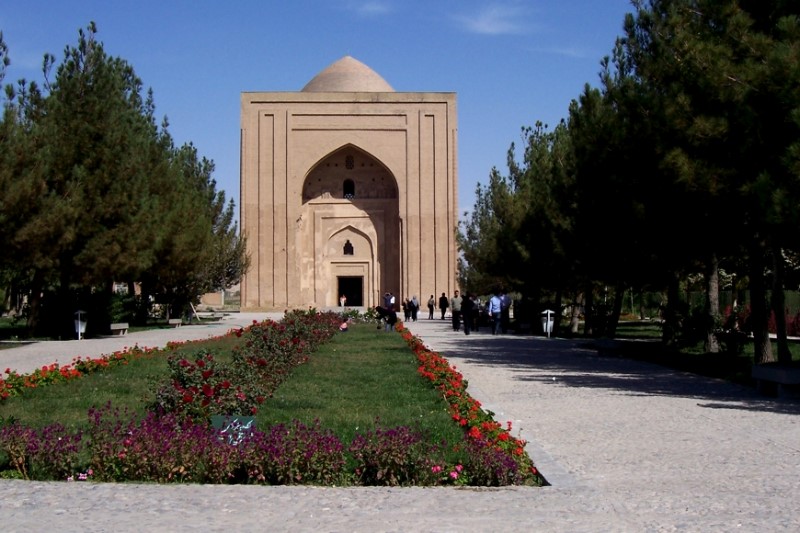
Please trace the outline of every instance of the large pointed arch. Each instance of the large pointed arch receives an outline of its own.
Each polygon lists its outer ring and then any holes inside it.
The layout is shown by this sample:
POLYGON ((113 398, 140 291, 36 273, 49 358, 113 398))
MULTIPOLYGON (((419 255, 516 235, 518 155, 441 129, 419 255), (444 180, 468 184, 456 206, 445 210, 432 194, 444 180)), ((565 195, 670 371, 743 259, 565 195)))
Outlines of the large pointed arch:
POLYGON ((302 191, 301 219, 309 221, 300 237, 298 248, 308 264, 309 279, 313 281, 309 289, 313 301, 335 306, 341 295, 336 292, 343 279, 361 279, 360 286, 364 290, 358 299, 368 306, 377 305, 383 290, 396 290, 400 283, 400 235, 399 198, 397 181, 386 165, 368 152, 349 142, 322 158, 307 172, 302 191))
POLYGON ((348 200, 371 199, 398 199, 398 185, 395 177, 389 169, 376 157, 355 145, 348 143, 333 151, 318 161, 306 175, 302 190, 303 203, 318 199, 344 199, 348 200))

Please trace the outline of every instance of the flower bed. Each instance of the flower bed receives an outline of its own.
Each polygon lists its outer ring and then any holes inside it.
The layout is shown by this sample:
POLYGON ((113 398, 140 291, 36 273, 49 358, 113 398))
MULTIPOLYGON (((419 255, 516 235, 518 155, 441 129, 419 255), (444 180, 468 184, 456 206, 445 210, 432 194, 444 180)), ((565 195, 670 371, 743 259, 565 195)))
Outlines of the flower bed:
MULTIPOLYGON (((309 426, 297 422, 261 430, 253 429, 233 444, 209 424, 211 414, 253 412, 261 395, 288 374, 290 368, 307 360, 310 353, 337 331, 339 320, 336 315, 300 312, 279 323, 268 321, 232 333, 246 338, 242 348, 233 357, 242 366, 235 371, 221 369, 210 354, 171 359, 171 380, 161 386, 162 398, 143 419, 110 406, 90 410, 88 431, 68 431, 56 424, 36 430, 11 423, 0 426, 0 450, 6 455, 7 467, 4 478, 171 482, 353 485, 542 485, 544 481, 523 449, 526 443, 512 436, 510 422, 504 429, 467 394, 464 377, 401 325, 397 327, 420 363, 419 373, 442 392, 455 422, 465 429, 463 442, 431 444, 422 434, 408 427, 378 428, 357 435, 348 446, 316 422, 309 426), (456 449, 458 461, 445 461, 445 449, 456 449), (252 379, 253 375, 271 376, 265 380, 252 379)), ((73 378, 98 368, 127 363, 133 357, 156 354, 135 349, 73 365, 64 372, 48 370, 27 383, 37 386, 73 378)))
POLYGON ((511 435, 512 422, 508 421, 505 428, 493 418, 493 413, 483 410, 479 401, 471 397, 467 391, 467 383, 462 374, 439 354, 428 349, 420 339, 412 334, 401 322, 396 327, 415 355, 420 364, 418 373, 433 384, 442 394, 449 407, 453 420, 465 429, 470 456, 479 458, 472 467, 488 468, 504 479, 496 479, 498 485, 517 484, 531 484, 542 485, 546 482, 524 450, 526 442, 511 435), (509 461, 513 462, 515 469, 509 461))

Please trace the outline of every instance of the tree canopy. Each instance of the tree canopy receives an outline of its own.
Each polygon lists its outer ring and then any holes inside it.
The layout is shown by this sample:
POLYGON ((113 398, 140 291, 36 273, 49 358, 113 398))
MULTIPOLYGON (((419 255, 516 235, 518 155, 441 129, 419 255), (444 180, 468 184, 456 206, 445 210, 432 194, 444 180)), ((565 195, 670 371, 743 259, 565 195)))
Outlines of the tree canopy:
MULTIPOLYGON (((247 265, 243 239, 238 234, 233 205, 216 187, 213 162, 199 156, 192 144, 176 147, 168 131, 166 118, 158 125, 152 89, 145 92, 132 66, 123 59, 109 56, 99 41, 94 23, 79 31, 77 44, 66 47, 60 64, 48 53, 43 60, 44 86, 22 80, 6 87, 0 138, 0 246, 6 251, 0 259, 0 272, 5 285, 28 296, 30 326, 46 316, 66 330, 74 308, 92 304, 87 301, 107 298, 114 283, 141 284, 146 298, 154 295, 178 312, 180 307, 208 291, 224 289, 238 282, 247 265)), ((6 65, 10 56, 4 44, 0 52, 6 65)))
POLYGON ((718 292, 720 266, 749 282, 750 294, 750 324, 756 343, 756 361, 772 360, 767 329, 770 302, 780 331, 785 273, 798 250, 800 187, 800 21, 796 3, 784 0, 634 0, 612 53, 601 62, 598 88, 588 86, 571 104, 567 123, 544 137, 558 133, 570 150, 557 151, 554 144, 533 142, 542 149, 540 157, 524 157, 520 167, 510 157, 508 178, 493 170, 487 187, 479 187, 476 206, 461 232, 471 279, 503 278, 528 291, 556 289, 550 281, 570 277, 558 287, 591 293, 591 286, 612 286, 619 297, 625 287, 668 289, 667 321, 679 321, 677 281, 699 271, 707 295, 705 328, 710 332, 720 327, 718 292), (569 161, 556 173, 540 162, 544 159, 569 161), (535 188, 521 187, 515 176, 526 176, 525 182, 551 185, 535 188), (548 228, 535 224, 547 204, 548 228), (498 226, 515 234, 495 237, 498 226), (486 260, 486 251, 507 256, 486 260), (497 214, 513 213, 512 223, 497 214), (552 237, 551 243, 541 237, 542 231, 552 237))

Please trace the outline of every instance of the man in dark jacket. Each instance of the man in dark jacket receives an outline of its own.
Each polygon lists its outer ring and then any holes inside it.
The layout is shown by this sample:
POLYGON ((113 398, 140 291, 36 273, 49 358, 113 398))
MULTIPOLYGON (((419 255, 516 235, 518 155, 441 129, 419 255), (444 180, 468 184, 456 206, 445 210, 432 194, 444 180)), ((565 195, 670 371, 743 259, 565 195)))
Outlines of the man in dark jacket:
POLYGON ((444 320, 445 318, 446 311, 449 305, 449 302, 447 297, 444 291, 439 299, 439 307, 441 311, 441 319, 444 320))

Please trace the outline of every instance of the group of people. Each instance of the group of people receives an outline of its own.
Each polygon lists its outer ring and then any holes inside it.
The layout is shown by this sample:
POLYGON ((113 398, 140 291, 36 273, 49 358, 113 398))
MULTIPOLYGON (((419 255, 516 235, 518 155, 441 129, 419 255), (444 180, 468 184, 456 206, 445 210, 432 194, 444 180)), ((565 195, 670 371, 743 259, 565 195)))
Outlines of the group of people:
POLYGON ((407 297, 402 303, 402 308, 404 315, 404 319, 407 321, 417 321, 419 306, 420 308, 420 303, 415 294, 410 300, 407 297))
MULTIPOLYGON (((489 298, 484 309, 480 300, 474 294, 469 293, 465 296, 461 296, 459 290, 455 290, 453 297, 448 299, 445 293, 442 293, 438 301, 441 317, 444 321, 447 310, 450 309, 453 331, 460 331, 462 324, 465 334, 469 335, 472 330, 478 331, 481 320, 481 310, 485 312, 491 324, 491 331, 494 336, 500 332, 507 333, 509 326, 512 300, 509 295, 501 291, 496 292, 489 298)), ((434 298, 432 294, 428 302, 429 312, 429 319, 433 319, 433 308, 434 298)))
MULTIPOLYGON (((510 309, 512 302, 511 296, 502 291, 496 291, 490 298, 483 307, 481 300, 471 293, 461 296, 460 291, 456 289, 452 297, 448 298, 443 291, 438 299, 438 305, 441 315, 441 320, 445 320, 447 310, 450 309, 453 331, 460 331, 463 325, 464 334, 469 335, 471 331, 478 331, 481 320, 481 311, 484 311, 490 322, 492 334, 507 333, 509 326, 510 309)), ((375 308, 379 318, 384 325, 385 331, 392 331, 398 319, 395 309, 396 300, 392 292, 385 292, 383 299, 383 305, 375 308)), ((411 299, 404 299, 401 305, 405 321, 417 321, 420 303, 415 294, 411 299)), ((428 319, 433 320, 437 301, 432 294, 427 303, 429 314, 428 319)))

